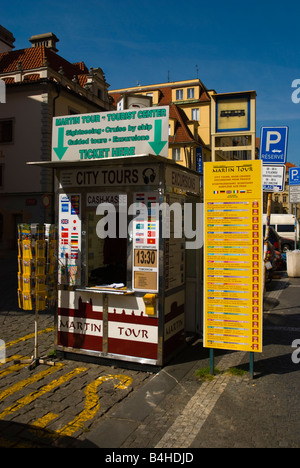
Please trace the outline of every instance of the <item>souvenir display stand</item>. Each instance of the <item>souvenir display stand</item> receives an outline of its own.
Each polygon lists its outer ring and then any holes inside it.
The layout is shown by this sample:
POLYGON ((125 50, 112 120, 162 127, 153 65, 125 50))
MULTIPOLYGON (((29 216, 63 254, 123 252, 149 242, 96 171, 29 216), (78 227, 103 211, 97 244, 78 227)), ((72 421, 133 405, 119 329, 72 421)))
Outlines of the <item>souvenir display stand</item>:
POLYGON ((30 364, 29 368, 33 368, 41 363, 50 365, 54 365, 54 363, 45 359, 40 358, 38 354, 38 326, 39 312, 48 309, 52 309, 56 306, 57 288, 57 233, 55 225, 45 224, 18 224, 18 302, 19 308, 28 311, 35 310, 35 333, 34 352, 32 358, 21 362, 30 364))

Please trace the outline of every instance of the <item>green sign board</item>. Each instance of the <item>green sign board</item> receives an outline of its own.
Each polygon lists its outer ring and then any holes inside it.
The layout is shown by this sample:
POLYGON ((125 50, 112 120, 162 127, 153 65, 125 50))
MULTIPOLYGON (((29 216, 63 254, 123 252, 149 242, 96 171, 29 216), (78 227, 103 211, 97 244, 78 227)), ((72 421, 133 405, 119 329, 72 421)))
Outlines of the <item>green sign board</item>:
POLYGON ((52 146, 51 161, 86 161, 131 156, 150 154, 168 157, 169 111, 169 107, 153 107, 149 108, 135 108, 127 110, 62 116, 53 117, 52 146))

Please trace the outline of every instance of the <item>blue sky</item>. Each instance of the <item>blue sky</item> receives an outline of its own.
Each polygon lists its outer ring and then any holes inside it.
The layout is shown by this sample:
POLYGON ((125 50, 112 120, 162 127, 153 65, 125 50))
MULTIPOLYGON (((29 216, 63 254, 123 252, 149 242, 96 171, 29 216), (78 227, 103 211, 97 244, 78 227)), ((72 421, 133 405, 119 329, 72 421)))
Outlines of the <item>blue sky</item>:
POLYGON ((293 80, 300 79, 300 35, 299 31, 300 1, 258 0, 247 1, 227 0, 210 2, 199 0, 149 0, 114 0, 108 1, 98 0, 63 2, 55 0, 42 2, 29 0, 25 2, 11 0, 1 5, 0 24, 12 32, 15 38, 15 49, 31 46, 28 40, 32 35, 48 32, 54 32, 60 40, 58 44, 59 54, 71 62, 84 61, 88 67, 102 67, 111 89, 136 86, 137 82, 143 85, 171 81, 199 78, 210 89, 222 92, 253 90, 257 91, 257 137, 262 126, 280 126, 285 125, 289 126, 288 160, 300 167, 300 104, 293 103, 291 97, 293 90, 291 86, 293 80))

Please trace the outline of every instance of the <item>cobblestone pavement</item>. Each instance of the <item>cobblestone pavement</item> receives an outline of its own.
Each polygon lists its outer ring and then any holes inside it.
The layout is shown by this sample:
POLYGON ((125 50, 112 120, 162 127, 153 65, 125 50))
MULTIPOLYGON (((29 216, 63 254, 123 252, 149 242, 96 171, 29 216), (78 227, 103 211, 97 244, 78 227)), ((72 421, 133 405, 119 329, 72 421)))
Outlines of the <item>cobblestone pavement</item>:
MULTIPOLYGON (((273 281, 265 297, 264 328, 264 352, 255 355, 254 379, 249 378, 249 354, 241 352, 216 351, 215 364, 220 372, 210 380, 199 380, 195 373, 197 369, 209 367, 209 350, 203 349, 201 339, 191 344, 173 361, 156 374, 147 372, 77 361, 55 359, 55 367, 41 364, 31 371, 24 363, 14 364, 14 359, 23 359, 32 355, 34 342, 34 313, 17 310, 15 264, 2 262, 0 269, 0 338, 6 342, 6 362, 0 365, 0 447, 82 447, 126 450, 143 448, 162 450, 179 448, 188 450, 211 447, 246 447, 295 448, 300 446, 300 364, 292 362, 292 342, 300 338, 300 278, 287 278, 285 273, 273 281), (242 371, 241 376, 226 372, 233 367, 242 371)), ((38 325, 39 333, 39 355, 50 354, 54 347, 53 314, 40 312, 38 325)))
POLYGON ((53 358, 54 344, 54 313, 40 312, 38 320, 38 356, 55 363, 54 367, 41 364, 30 370, 25 358, 30 360, 34 352, 35 313, 31 311, 22 311, 17 306, 17 285, 16 264, 13 258, 2 257, 0 268, 0 339, 5 342, 5 362, 0 363, 0 447, 80 447, 87 434, 97 426, 103 415, 142 385, 152 374, 145 372, 119 368, 115 366, 90 363, 53 358))

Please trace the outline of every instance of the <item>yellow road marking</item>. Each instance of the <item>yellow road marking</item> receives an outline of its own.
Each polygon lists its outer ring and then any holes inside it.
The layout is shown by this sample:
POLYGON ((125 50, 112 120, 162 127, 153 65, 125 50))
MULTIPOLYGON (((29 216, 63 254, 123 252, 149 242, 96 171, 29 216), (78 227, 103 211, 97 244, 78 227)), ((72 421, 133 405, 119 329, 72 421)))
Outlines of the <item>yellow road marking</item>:
MULTIPOLYGON (((35 391, 24 397, 20 399, 15 403, 0 413, 0 419, 20 409, 26 405, 34 401, 41 396, 58 386, 69 380, 74 376, 78 374, 87 370, 86 368, 77 368, 72 371, 64 375, 59 378, 54 380, 40 389, 39 391, 35 391)), ((48 373, 51 370, 55 370, 55 367, 48 369, 48 373)))
MULTIPOLYGON (((35 333, 31 333, 15 340, 5 343, 5 346, 0 347, 0 352, 2 348, 3 350, 3 347, 7 348, 14 345, 19 343, 35 337, 35 333)), ((38 331, 38 335, 39 335, 53 331, 55 329, 52 327, 50 328, 48 328, 38 331)), ((10 358, 6 358, 2 363, 0 360, 0 366, 10 361, 12 359, 10 358)), ((21 356, 20 356, 21 358, 23 357, 21 356)))
MULTIPOLYGON (((19 364, 12 365, 7 368, 0 371, 0 377, 3 377, 17 371, 26 366, 28 366, 29 365, 25 363, 21 364, 23 363, 19 364)), ((11 357, 6 359, 6 363, 12 361, 16 360, 20 360, 24 358, 25 357, 20 355, 16 355, 15 356, 11 356, 11 357)))
MULTIPOLYGON (((6 348, 14 345, 20 342, 25 341, 29 339, 31 339, 35 337, 35 333, 30 333, 32 334, 29 334, 17 339, 6 343, 5 346, 6 348)), ((38 331, 38 335, 42 335, 41 334, 53 331, 55 329, 52 327, 50 328, 48 328, 38 331)))
MULTIPOLYGON (((50 432, 48 433, 47 431, 41 432, 41 428, 42 429, 54 419, 60 415, 52 413, 48 413, 43 417, 37 420, 31 425, 29 430, 34 434, 37 440, 41 438, 53 438, 54 434, 50 432)), ((35 444, 34 442, 28 443, 23 441, 11 440, 0 437, 0 447, 3 447, 7 448, 11 447, 18 448, 34 448, 35 444)))
POLYGON ((50 413, 48 413, 31 424, 35 428, 44 428, 51 422, 58 417, 59 417, 59 414, 48 412, 50 413))
POLYGON ((84 409, 75 419, 60 430, 55 432, 60 435, 67 436, 71 436, 75 432, 80 429, 84 429, 84 423, 90 420, 95 416, 98 411, 100 407, 99 398, 97 394, 97 389, 100 385, 109 380, 116 379, 120 380, 120 383, 115 385, 115 388, 124 389, 128 387, 131 383, 133 379, 127 376, 120 374, 122 375, 109 375, 101 377, 87 385, 85 389, 86 400, 84 409))
POLYGON ((115 388, 124 389, 125 389, 131 384, 133 380, 131 377, 121 374, 113 376, 112 377, 117 379, 120 380, 120 383, 115 385, 115 388))
MULTIPOLYGON (((118 375, 109 375, 101 377, 87 385, 85 389, 85 394, 86 398, 84 410, 71 422, 53 434, 68 436, 80 429, 84 428, 84 423, 92 419, 96 414, 100 407, 99 398, 97 394, 97 390, 100 385, 109 380, 118 379, 119 383, 115 385, 115 388, 124 389, 130 385, 133 379, 121 374, 118 375)), ((74 376, 86 370, 86 368, 76 368, 76 369, 44 386, 37 392, 33 392, 26 396, 20 399, 15 403, 0 413, 0 418, 4 418, 5 416, 14 412, 20 409, 56 387, 71 379, 74 376)), ((51 367, 13 385, 9 388, 0 393, 0 401, 12 394, 54 372, 65 365, 57 363, 55 367, 51 367)), ((33 423, 34 428, 44 428, 53 420, 60 415, 50 412, 33 423)), ((35 334, 31 333, 20 338, 6 343, 5 348, 9 347, 21 342, 34 338, 35 334)), ((9 367, 0 372, 2 377, 18 370, 27 364, 20 363, 9 367)), ((47 328, 38 332, 39 335, 45 333, 53 331, 55 328, 47 328)), ((5 360, 8 362, 22 358, 22 356, 13 356, 5 360)))
POLYGON ((50 367, 30 377, 19 382, 18 382, 0 393, 0 401, 27 386, 40 380, 44 377, 54 372, 64 366, 63 365, 63 364, 58 363, 55 367, 50 367))

